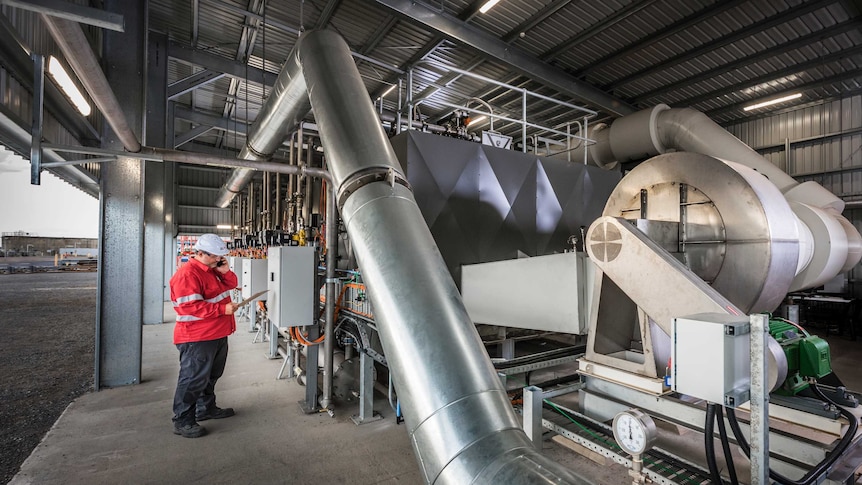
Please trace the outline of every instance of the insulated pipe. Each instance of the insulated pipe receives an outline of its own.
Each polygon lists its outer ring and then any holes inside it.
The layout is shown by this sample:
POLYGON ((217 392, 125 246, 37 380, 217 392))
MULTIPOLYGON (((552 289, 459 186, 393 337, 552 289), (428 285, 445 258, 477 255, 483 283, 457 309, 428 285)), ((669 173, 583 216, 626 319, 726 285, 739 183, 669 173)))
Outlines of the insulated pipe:
POLYGON ((123 111, 100 66, 99 62, 79 25, 74 22, 45 14, 41 14, 41 18, 90 97, 127 151, 134 153, 141 151, 140 143, 128 124, 123 111))
POLYGON ((403 175, 344 40, 332 31, 312 31, 300 37, 287 63, 299 62, 309 88, 308 92, 336 186, 343 217, 367 282, 388 361, 405 407, 405 415, 415 452, 426 482, 451 484, 534 483, 589 483, 535 450, 523 431, 469 316, 403 175))

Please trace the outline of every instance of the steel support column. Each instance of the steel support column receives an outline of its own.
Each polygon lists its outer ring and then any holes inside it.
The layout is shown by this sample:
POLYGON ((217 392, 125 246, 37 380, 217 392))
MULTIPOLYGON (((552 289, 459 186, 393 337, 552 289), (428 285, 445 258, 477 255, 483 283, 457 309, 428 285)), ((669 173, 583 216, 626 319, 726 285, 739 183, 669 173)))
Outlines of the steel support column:
MULTIPOLYGON (((143 324, 161 324, 164 319, 165 288, 167 284, 164 259, 166 248, 165 214, 166 172, 172 163, 144 162, 144 242, 143 265, 143 324)), ((148 33, 148 43, 146 71, 147 84, 146 99, 146 117, 144 121, 144 143, 150 146, 165 147, 166 135, 164 122, 167 109, 166 89, 167 75, 167 35, 158 33, 148 33)))
MULTIPOLYGON (((98 302, 96 326, 96 366, 95 389, 139 383, 141 376, 143 283, 143 264, 139 256, 144 252, 143 161, 119 156, 117 161, 102 166, 100 205, 100 259, 98 279, 98 302)), ((142 131, 143 95, 145 88, 141 74, 144 69, 146 2, 128 2, 121 0, 109 0, 105 2, 105 10, 121 13, 126 20, 126 34, 105 32, 103 55, 106 77, 118 99, 123 99, 122 109, 132 131, 139 135, 142 131)), ((107 125, 103 131, 104 148, 123 150, 123 144, 107 125)))

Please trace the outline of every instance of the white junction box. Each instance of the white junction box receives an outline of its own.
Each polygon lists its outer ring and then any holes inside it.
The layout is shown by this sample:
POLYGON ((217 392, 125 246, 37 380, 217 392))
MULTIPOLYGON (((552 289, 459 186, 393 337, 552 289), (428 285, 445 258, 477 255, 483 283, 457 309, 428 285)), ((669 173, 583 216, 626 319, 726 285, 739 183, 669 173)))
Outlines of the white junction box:
POLYGON ((228 263, 230 270, 236 274, 237 278, 237 288, 242 288, 243 274, 243 260, 248 258, 239 257, 237 256, 228 256, 228 263))
POLYGON ((750 322, 748 317, 714 313, 704 313, 674 319, 672 325, 672 387, 674 391, 711 402, 734 408, 750 400, 750 322))
MULTIPOLYGON (((242 265, 242 280, 241 293, 243 298, 249 298, 254 294, 261 291, 267 290, 267 260, 261 259, 257 259, 243 258, 242 265)), ((267 300, 268 295, 264 294, 259 300, 267 300)))
POLYGON ((319 258, 316 248, 309 246, 285 246, 281 247, 268 247, 268 272, 267 281, 268 295, 267 308, 270 321, 279 327, 308 326, 316 323, 319 310, 319 288, 316 283, 319 258))

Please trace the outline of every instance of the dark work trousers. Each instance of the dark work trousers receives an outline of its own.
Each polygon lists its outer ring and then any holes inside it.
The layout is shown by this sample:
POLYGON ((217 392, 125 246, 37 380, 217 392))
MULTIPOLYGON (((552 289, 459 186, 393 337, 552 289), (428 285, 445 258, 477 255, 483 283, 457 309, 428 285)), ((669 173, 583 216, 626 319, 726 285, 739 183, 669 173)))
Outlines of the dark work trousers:
POLYGON ((207 410, 211 410, 216 404, 214 389, 216 382, 222 375, 225 367, 228 350, 228 341, 227 336, 217 340, 176 344, 180 354, 180 368, 178 381, 173 404, 174 413, 173 422, 178 426, 188 425, 196 422, 196 414, 205 414, 207 410))

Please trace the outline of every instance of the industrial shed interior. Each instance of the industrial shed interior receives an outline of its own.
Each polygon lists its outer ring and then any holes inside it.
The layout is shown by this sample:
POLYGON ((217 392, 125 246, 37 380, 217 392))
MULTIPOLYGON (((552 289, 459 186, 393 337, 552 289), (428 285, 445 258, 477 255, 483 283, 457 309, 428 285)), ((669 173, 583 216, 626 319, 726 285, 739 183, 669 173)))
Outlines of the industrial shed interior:
POLYGON ((859 356, 862 238, 862 7, 858 0, 646 0, 594 2, 583 0, 169 0, 129 1, 0 0, 0 144, 30 160, 34 185, 50 173, 100 200, 93 391, 69 407, 10 483, 166 483, 207 482, 511 484, 653 483, 858 484, 862 468, 859 356), (177 369, 168 281, 202 233, 217 233, 229 243, 231 268, 240 277, 234 299, 257 298, 239 314, 219 403, 237 406, 238 417, 213 424, 208 437, 189 442, 167 428, 177 369))

